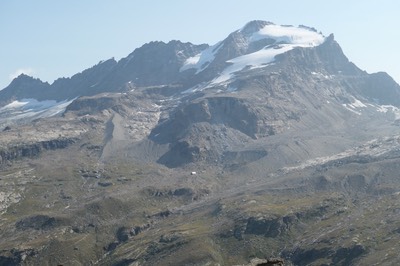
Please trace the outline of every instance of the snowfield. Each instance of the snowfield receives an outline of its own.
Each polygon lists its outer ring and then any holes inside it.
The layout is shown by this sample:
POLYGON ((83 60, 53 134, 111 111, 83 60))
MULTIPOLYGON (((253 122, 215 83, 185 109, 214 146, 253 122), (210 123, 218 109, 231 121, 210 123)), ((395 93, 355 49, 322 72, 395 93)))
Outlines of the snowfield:
POLYGON ((17 100, 5 106, 0 109, 0 124, 6 124, 18 122, 19 120, 34 119, 46 117, 50 117, 62 114, 66 108, 73 100, 68 101, 68 100, 58 102, 54 100, 39 101, 35 99, 23 99, 19 101, 17 100))
POLYGON ((391 105, 386 105, 366 104, 355 98, 353 98, 353 102, 349 104, 342 104, 342 106, 346 108, 348 110, 358 115, 362 115, 362 110, 364 109, 371 108, 375 111, 379 112, 380 113, 385 113, 392 114, 394 115, 396 120, 400 118, 400 109, 395 106, 391 105))
POLYGON ((223 46, 223 42, 220 42, 210 47, 209 47, 200 53, 193 57, 188 58, 180 69, 180 72, 190 69, 194 69, 193 68, 197 70, 196 74, 200 73, 202 71, 215 59, 215 55, 218 53, 219 49, 223 46))
MULTIPOLYGON (((236 72, 240 71, 247 67, 250 69, 260 68, 272 63, 277 55, 282 54, 297 47, 314 47, 320 45, 325 41, 325 37, 321 34, 309 28, 302 26, 297 27, 291 26, 284 26, 271 24, 265 26, 258 31, 248 36, 244 36, 244 40, 240 44, 240 46, 246 47, 255 42, 265 39, 273 40, 272 44, 264 47, 258 51, 240 56, 226 61, 229 65, 223 70, 221 74, 212 81, 211 84, 216 84, 221 83, 233 78, 236 72)), ((208 48, 199 54, 193 57, 187 59, 179 71, 184 71, 193 68, 197 70, 196 75, 202 71, 215 59, 218 52, 224 45, 224 42, 220 42, 215 45, 208 48)))

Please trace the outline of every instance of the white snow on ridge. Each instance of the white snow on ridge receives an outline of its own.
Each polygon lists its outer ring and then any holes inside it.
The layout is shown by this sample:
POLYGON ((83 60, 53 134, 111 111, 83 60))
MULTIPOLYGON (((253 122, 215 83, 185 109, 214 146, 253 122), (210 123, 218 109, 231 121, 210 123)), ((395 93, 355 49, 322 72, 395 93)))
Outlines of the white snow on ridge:
POLYGON ((223 46, 222 42, 220 42, 216 44, 207 48, 200 53, 193 57, 188 58, 180 69, 180 72, 184 71, 188 69, 193 69, 191 68, 197 69, 197 70, 196 74, 200 72, 206 68, 214 59, 216 54, 221 47, 223 46))
POLYGON ((3 110, 12 109, 19 108, 29 103, 27 102, 29 101, 22 102, 24 101, 17 101, 17 100, 1 108, 0 107, 0 111, 3 110))
POLYGON ((284 26, 271 24, 267 25, 259 31, 253 34, 250 38, 250 42, 258 41, 259 40, 268 38, 273 39, 277 42, 280 42, 288 44, 296 44, 302 47, 311 47, 316 46, 324 42, 325 38, 323 35, 304 27, 284 26))
POLYGON ((67 100, 59 102, 52 100, 38 101, 35 99, 23 99, 20 101, 15 101, 1 108, 0 109, 0 122, 6 122, 17 121, 23 119, 33 119, 45 117, 51 117, 60 114, 65 111, 66 107, 74 100, 67 101, 67 100))
POLYGON ((320 45, 325 41, 325 37, 323 35, 309 29, 302 27, 283 26, 275 25, 267 25, 257 32, 253 33, 249 39, 249 43, 261 40, 262 39, 271 39, 275 40, 275 43, 253 53, 244 55, 227 61, 227 63, 233 63, 229 66, 221 73, 221 75, 212 81, 213 84, 224 82, 232 78, 236 72, 240 71, 247 67, 250 69, 261 68, 271 63, 275 60, 275 56, 279 55, 298 47, 314 47, 320 45))
POLYGON ((20 101, 17 100, 1 108, 0 107, 0 111, 3 111, 15 109, 20 109, 24 111, 31 111, 36 112, 59 106, 60 105, 64 105, 65 103, 69 103, 72 101, 66 101, 58 102, 54 100, 37 101, 36 99, 23 99, 20 101))
MULTIPOLYGON (((265 26, 257 32, 253 33, 250 37, 244 37, 242 45, 247 46, 252 43, 264 39, 270 39, 275 40, 273 44, 265 47, 253 53, 244 55, 227 61, 227 63, 233 64, 229 66, 212 82, 214 84, 226 81, 232 78, 235 72, 242 70, 246 67, 250 67, 250 69, 261 68, 274 61, 276 55, 284 53, 297 47, 314 47, 320 45, 325 41, 325 37, 323 35, 305 27, 283 26, 270 24, 265 26)), ((194 68, 197 69, 196 74, 202 71, 214 60, 215 56, 224 43, 220 42, 215 45, 208 48, 197 55, 187 59, 179 71, 183 71, 194 68)))
POLYGON ((281 46, 274 48, 265 48, 256 52, 238 57, 231 60, 227 61, 227 63, 231 63, 233 64, 224 69, 220 76, 213 80, 213 84, 224 82, 232 78, 236 72, 240 71, 247 67, 251 69, 259 68, 267 66, 269 63, 273 62, 276 55, 286 52, 294 48, 289 46, 281 46))

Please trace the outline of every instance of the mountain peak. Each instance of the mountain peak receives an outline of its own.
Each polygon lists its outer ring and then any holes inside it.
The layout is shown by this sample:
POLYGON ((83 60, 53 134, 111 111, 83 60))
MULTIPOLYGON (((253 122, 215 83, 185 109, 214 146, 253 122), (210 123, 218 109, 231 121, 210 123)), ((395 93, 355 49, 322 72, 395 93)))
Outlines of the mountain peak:
POLYGON ((261 68, 273 62, 276 56, 287 52, 297 47, 310 48, 318 46, 325 42, 325 37, 314 29, 304 26, 277 25, 271 22, 255 20, 246 24, 243 28, 232 33, 224 40, 194 56, 187 59, 183 64, 180 70, 196 69, 196 74, 202 73, 207 73, 206 68, 212 74, 208 76, 216 79, 212 80, 212 84, 222 83, 235 77, 235 73, 245 69, 250 69, 261 68), (220 76, 215 76, 216 71, 220 76))
POLYGON ((254 20, 249 22, 248 22, 243 28, 239 30, 242 34, 247 35, 257 32, 263 28, 267 25, 274 25, 274 23, 266 21, 258 20, 254 20))
POLYGON ((23 73, 18 76, 19 77, 14 78, 8 87, 12 87, 12 86, 24 84, 28 83, 43 84, 49 84, 46 82, 42 82, 39 78, 35 78, 24 73, 23 73))

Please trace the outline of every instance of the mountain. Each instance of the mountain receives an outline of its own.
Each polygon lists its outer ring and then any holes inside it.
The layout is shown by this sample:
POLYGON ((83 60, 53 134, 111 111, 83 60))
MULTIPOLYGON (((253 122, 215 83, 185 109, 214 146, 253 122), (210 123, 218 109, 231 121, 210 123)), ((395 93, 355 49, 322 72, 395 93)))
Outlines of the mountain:
POLYGON ((291 265, 392 265, 400 263, 395 251, 399 248, 399 165, 400 86, 384 72, 370 74, 360 69, 346 57, 333 35, 325 36, 313 28, 302 26, 277 25, 267 21, 252 21, 214 45, 184 43, 179 41, 147 43, 117 62, 113 59, 104 61, 69 78, 60 78, 50 85, 22 74, 0 93, 0 123, 3 129, 0 139, 0 265, 75 265, 238 265, 272 263, 291 265))

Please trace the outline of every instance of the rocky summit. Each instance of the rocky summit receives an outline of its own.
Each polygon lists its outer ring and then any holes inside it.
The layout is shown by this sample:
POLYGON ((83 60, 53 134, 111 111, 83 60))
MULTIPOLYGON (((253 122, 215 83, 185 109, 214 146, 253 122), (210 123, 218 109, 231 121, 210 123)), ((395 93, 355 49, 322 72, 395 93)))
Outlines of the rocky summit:
POLYGON ((400 86, 385 72, 370 74, 360 69, 346 57, 332 35, 326 36, 311 27, 280 25, 264 21, 252 21, 214 45, 185 43, 179 41, 147 43, 119 61, 108 59, 69 78, 61 78, 50 84, 25 75, 18 76, 0 94, 0 265, 397 265, 400 234, 400 133, 400 86))

